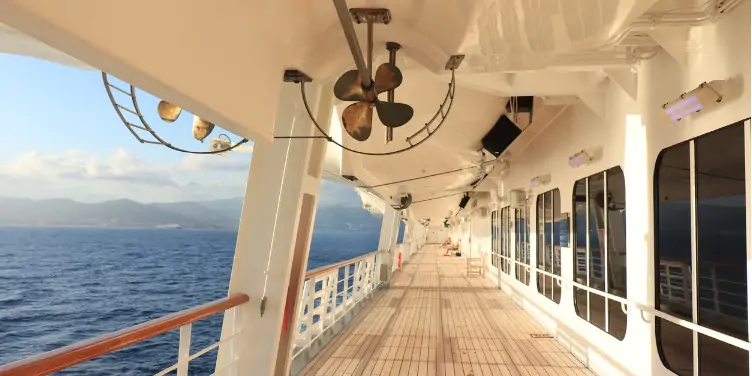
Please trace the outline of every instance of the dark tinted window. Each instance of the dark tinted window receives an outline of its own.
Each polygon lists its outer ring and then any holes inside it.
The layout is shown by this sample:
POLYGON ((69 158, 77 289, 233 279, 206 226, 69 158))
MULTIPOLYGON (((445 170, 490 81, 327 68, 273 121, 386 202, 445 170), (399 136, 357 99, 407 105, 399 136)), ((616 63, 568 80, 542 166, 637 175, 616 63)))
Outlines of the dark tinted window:
MULTIPOLYGON (((558 188, 538 195, 537 200, 537 225, 536 229, 538 238, 537 247, 537 263, 538 269, 559 276, 561 275, 561 256, 559 236, 555 230, 559 229, 558 221, 566 223, 566 221, 562 221, 560 209, 560 193, 558 188)), ((555 302, 559 303, 561 293, 560 280, 548 275, 541 273, 537 273, 537 287, 539 292, 555 302)))
MULTIPOLYGON (((626 205, 624 176, 620 167, 615 167, 608 170, 576 181, 573 194, 575 246, 574 244, 574 282, 626 299, 626 233, 625 221, 626 205)), ((621 309, 621 303, 615 300, 587 290, 575 287, 574 291, 575 307, 577 314, 597 327, 608 332, 618 339, 623 339, 626 332, 626 316, 621 309)))
POLYGON ((525 207, 515 209, 515 260, 520 262, 516 264, 516 278, 521 282, 525 284, 529 284, 530 273, 526 266, 521 264, 530 265, 529 226, 529 209, 526 205, 525 207))
MULTIPOLYGON (((657 305, 660 310, 687 321, 696 320, 700 325, 748 341, 747 320, 746 228, 748 219, 746 213, 745 179, 744 124, 738 123, 665 150, 661 154, 657 163, 655 180, 656 228, 657 305), (693 228, 696 235, 696 260, 692 260, 693 228), (693 311, 693 288, 697 291, 695 304, 698 308, 693 311), (693 196, 691 183, 694 179, 696 189, 693 196), (692 222, 693 202, 696 221, 692 222), (694 171, 690 162, 694 156, 694 171)), ((656 320, 657 339, 662 360, 667 367, 679 375, 692 375, 694 366, 693 349, 698 348, 699 374, 738 375, 749 375, 748 353, 724 342, 699 334, 697 343, 692 339, 692 331, 661 319, 656 320)))

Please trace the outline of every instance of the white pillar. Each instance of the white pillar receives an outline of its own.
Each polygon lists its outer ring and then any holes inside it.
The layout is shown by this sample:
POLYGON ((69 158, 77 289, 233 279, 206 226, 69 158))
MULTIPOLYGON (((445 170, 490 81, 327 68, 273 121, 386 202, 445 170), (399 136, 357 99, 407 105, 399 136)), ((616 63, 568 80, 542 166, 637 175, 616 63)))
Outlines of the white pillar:
POLYGON ((387 282, 391 279, 392 273, 392 267, 395 261, 395 249, 397 234, 399 227, 399 213, 387 204, 382 219, 382 223, 378 249, 383 252, 380 258, 380 274, 382 282, 387 282))
MULTIPOLYGON (((307 265, 308 255, 326 142, 321 139, 276 139, 271 143, 255 143, 245 195, 229 289, 229 293, 245 293, 251 298, 237 319, 226 314, 221 337, 229 336, 235 327, 243 331, 234 341, 220 347, 216 370, 220 370, 233 359, 233 354, 239 357, 238 363, 217 373, 224 375, 280 375, 290 373, 283 367, 275 370, 278 354, 290 352, 289 341, 280 341, 282 324, 289 283, 296 302, 300 300, 299 287, 307 265)), ((282 83, 282 87, 274 130, 275 136, 305 136, 317 134, 303 107, 298 84, 282 83)), ((328 124, 327 106, 331 107, 330 99, 325 100, 317 107, 318 90, 316 85, 307 84, 309 102, 314 110, 327 119, 323 124, 328 124)), ((294 324, 294 317, 287 322, 294 324)))

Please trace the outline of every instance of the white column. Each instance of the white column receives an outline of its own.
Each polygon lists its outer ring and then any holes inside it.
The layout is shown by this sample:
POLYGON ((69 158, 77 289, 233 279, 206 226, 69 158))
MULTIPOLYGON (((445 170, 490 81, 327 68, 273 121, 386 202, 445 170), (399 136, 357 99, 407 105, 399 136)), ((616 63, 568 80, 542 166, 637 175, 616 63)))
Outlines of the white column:
MULTIPOLYGON (((290 279, 298 283, 291 290, 296 294, 294 302, 300 301, 299 284, 307 264, 311 233, 324 152, 321 139, 276 139, 271 143, 255 143, 245 195, 229 289, 229 293, 246 293, 250 299, 235 325, 229 322, 232 318, 227 314, 223 327, 222 337, 230 335, 229 328, 238 327, 243 331, 233 342, 221 346, 216 367, 218 371, 231 361, 230 353, 238 354, 238 363, 217 374, 258 375, 285 375, 286 369, 275 369, 278 353, 292 350, 284 343, 280 342, 282 323, 290 279)), ((275 136, 305 136, 317 134, 302 104, 299 85, 281 82, 282 87, 274 128, 275 136)), ((309 84, 306 89, 312 109, 317 110, 318 86, 309 84)), ((322 102, 318 112, 326 118, 326 105, 322 102)), ((294 324, 294 317, 287 325, 294 324)))
POLYGON ((383 252, 380 258, 380 275, 382 279, 382 282, 387 282, 391 279, 392 273, 392 268, 395 258, 396 233, 398 232, 399 220, 398 213, 387 204, 382 219, 382 223, 378 249, 383 252), (381 272, 381 268, 385 266, 386 272, 381 272))

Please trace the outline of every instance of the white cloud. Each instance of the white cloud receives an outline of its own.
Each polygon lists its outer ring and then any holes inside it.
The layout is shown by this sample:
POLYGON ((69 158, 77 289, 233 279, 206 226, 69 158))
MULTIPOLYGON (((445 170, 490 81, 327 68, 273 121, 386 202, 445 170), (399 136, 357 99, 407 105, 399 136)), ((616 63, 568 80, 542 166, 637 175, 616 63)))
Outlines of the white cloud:
MULTIPOLYGON (((30 151, 17 156, 5 164, 0 164, 0 196, 38 199, 59 198, 69 198, 84 202, 96 202, 124 198, 142 202, 165 202, 207 200, 239 197, 244 195, 247 176, 251 156, 247 151, 220 156, 212 155, 186 155, 181 159, 172 163, 146 161, 123 149, 119 149, 108 155, 102 156, 83 150, 72 150, 59 154, 43 153, 36 151, 30 151)), ((321 187, 319 205, 361 206, 361 202, 354 189, 346 185, 325 180, 321 187)))
POLYGON ((0 196, 40 198, 67 197, 83 201, 99 201, 118 198, 128 198, 144 202, 157 201, 172 201, 237 197, 243 195, 250 158, 249 153, 231 153, 225 156, 207 155, 187 155, 177 163, 147 162, 123 149, 119 149, 110 155, 104 157, 82 150, 71 150, 61 154, 46 154, 35 151, 29 151, 12 159, 9 163, 0 165, 0 196))

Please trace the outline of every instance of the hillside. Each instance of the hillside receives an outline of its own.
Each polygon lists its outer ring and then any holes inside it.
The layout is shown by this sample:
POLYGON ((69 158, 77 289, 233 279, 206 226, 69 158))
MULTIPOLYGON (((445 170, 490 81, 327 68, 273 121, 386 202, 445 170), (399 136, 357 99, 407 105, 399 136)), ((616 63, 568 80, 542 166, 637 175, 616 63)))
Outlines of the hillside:
MULTIPOLYGON (((242 206, 242 198, 200 202, 188 202, 144 204, 129 200, 115 200, 98 203, 82 203, 67 199, 34 200, 11 198, 0 198, 0 226, 77 226, 100 227, 153 227, 176 224, 185 228, 222 229, 237 229, 242 206)), ((323 204, 318 207, 317 214, 317 227, 342 230, 369 229, 378 229, 382 219, 374 217, 359 207, 323 204)))

